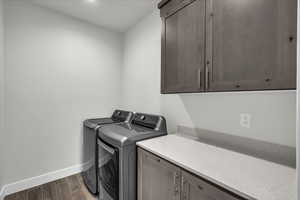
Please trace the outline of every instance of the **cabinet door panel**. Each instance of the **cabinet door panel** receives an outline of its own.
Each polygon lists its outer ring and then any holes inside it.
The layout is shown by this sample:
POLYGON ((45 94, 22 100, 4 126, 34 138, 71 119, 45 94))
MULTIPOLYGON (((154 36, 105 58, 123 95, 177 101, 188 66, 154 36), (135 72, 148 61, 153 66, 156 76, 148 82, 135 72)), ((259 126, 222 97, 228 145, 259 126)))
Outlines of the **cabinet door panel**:
POLYGON ((207 59, 212 62, 206 63, 209 70, 209 91, 257 90, 274 89, 292 89, 296 88, 296 64, 297 2, 296 0, 207 0, 207 59))
POLYGON ((138 152, 138 200, 180 200, 180 169, 177 167, 149 153, 143 150, 139 149, 138 152))
POLYGON ((242 200, 242 198, 236 197, 212 185, 193 175, 187 172, 183 171, 182 172, 182 195, 181 200, 242 200))
POLYGON ((203 91, 204 87, 204 75, 205 53, 205 0, 196 0, 168 16, 164 18, 163 39, 163 46, 162 59, 164 59, 162 63, 162 93, 187 92, 196 92, 203 91))

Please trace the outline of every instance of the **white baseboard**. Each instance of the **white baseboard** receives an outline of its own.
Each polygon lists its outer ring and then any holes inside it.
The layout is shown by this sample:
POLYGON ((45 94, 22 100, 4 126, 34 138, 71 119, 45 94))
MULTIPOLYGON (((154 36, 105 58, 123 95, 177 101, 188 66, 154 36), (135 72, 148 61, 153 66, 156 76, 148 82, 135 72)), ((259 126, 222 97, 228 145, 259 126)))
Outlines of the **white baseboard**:
POLYGON ((87 164, 80 164, 82 165, 78 165, 59 170, 48 173, 38 176, 26 179, 13 183, 5 185, 4 185, 0 191, 0 200, 3 200, 5 196, 18 192, 28 189, 57 180, 66 177, 82 172, 87 166, 87 164))
POLYGON ((0 200, 3 200, 5 196, 4 195, 4 187, 2 187, 0 191, 0 200))

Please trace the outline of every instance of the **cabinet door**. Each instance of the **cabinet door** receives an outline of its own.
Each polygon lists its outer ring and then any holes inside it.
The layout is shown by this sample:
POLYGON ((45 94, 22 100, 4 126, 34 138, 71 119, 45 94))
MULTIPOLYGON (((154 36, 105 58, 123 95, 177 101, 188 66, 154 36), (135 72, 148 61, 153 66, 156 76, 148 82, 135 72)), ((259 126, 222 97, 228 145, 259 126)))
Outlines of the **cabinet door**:
POLYGON ((279 89, 296 89, 296 48, 297 18, 297 0, 207 0, 207 70, 207 76, 209 79, 208 91, 258 90, 279 89))
POLYGON ((242 198, 240 198, 234 195, 232 195, 212 185, 193 175, 187 172, 183 171, 182 172, 182 185, 181 200, 242 200, 242 198))
POLYGON ((138 152, 138 200, 180 200, 180 169, 177 167, 149 153, 143 150, 139 149, 138 152))
POLYGON ((182 7, 170 11, 168 15, 163 17, 162 53, 162 69, 161 86, 162 93, 198 92, 204 90, 204 77, 205 55, 205 0, 184 0, 186 1, 181 1, 182 7), (189 1, 189 4, 185 3, 189 1))

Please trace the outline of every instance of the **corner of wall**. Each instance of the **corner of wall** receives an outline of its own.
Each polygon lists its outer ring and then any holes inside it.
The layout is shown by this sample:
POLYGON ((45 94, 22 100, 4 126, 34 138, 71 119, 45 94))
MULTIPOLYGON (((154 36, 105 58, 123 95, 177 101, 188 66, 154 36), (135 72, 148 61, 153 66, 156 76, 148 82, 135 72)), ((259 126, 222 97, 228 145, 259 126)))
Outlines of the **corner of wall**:
MULTIPOLYGON (((296 128, 297 146, 297 199, 300 199, 300 40, 298 40, 297 49, 297 110, 296 115, 297 113, 296 120, 296 128)), ((299 13, 300 7, 300 0, 298 0, 298 20, 297 33, 299 39, 300 37, 300 11, 299 13)))
MULTIPOLYGON (((0 0, 0 163, 4 163, 3 162, 1 159, 4 157, 1 154, 3 153, 2 149, 1 149, 3 145, 1 143, 2 140, 1 137, 3 135, 4 129, 4 86, 4 20, 3 22, 4 14, 3 5, 4 1, 2 0, 0 0)), ((0 165, 0 199, 1 200, 2 195, 3 191, 3 181, 2 183, 3 177, 3 170, 1 167, 4 165, 0 165)))
MULTIPOLYGON (((36 107, 32 109, 40 115, 50 112, 49 118, 43 120, 51 121, 51 124, 59 124, 61 120, 54 116, 60 116, 64 119, 68 119, 70 124, 77 124, 86 118, 110 114, 113 109, 119 105, 118 99, 120 98, 118 90, 120 84, 117 75, 120 71, 122 54, 121 47, 121 34, 110 31, 102 28, 39 6, 34 5, 26 1, 8 1, 0 0, 0 2, 4 1, 4 12, 0 11, 0 39, 2 35, 1 23, 2 13, 4 13, 4 41, 5 47, 4 53, 6 66, 4 85, 2 88, 2 72, 0 70, 0 106, 2 101, 1 93, 6 87, 4 102, 7 98, 5 108, 5 130, 6 134, 4 139, 1 129, 0 140, 5 146, 0 144, 0 187, 16 181, 53 171, 81 162, 81 127, 52 125, 55 130, 43 128, 43 123, 37 128, 33 115, 25 110, 21 112, 27 117, 28 121, 21 125, 23 117, 16 119, 20 127, 24 125, 24 134, 18 136, 20 144, 25 144, 24 140, 30 137, 40 141, 50 134, 52 141, 42 145, 46 149, 53 145, 57 147, 47 155, 40 156, 38 149, 40 149, 39 143, 32 145, 32 149, 25 153, 23 149, 23 156, 16 152, 10 150, 10 143, 16 141, 9 124, 17 117, 13 114, 15 106, 10 100, 17 99, 21 100, 27 96, 34 97, 26 103, 36 107), (42 84, 38 84, 40 89, 30 89, 34 94, 22 96, 21 86, 26 79, 25 77, 16 78, 15 73, 21 74, 19 65, 12 60, 28 63, 26 70, 29 76, 28 81, 34 78, 38 81, 48 80, 42 84), (55 155, 66 147, 63 143, 57 142, 69 137, 68 133, 73 135, 72 140, 68 143, 69 153, 61 154, 61 159, 58 163, 55 155), (56 95, 60 98, 54 102, 51 98, 41 98, 40 91, 50 91, 54 93, 47 92, 47 95, 56 95), (16 170, 19 166, 15 163, 25 161, 31 160, 31 167, 24 166, 23 170, 16 170), (12 84, 16 84, 18 97, 10 95, 9 90, 12 84), (85 98, 73 98, 83 96, 79 87, 92 89, 84 91, 85 98), (60 60, 53 63, 43 62, 51 57, 51 60, 60 60), (68 92, 62 92, 61 88, 56 89, 63 84, 68 92), (20 36, 11 33, 21 33, 23 39, 16 41, 20 36), (99 95, 100 91, 107 91, 107 95, 99 95), (38 163, 32 164, 39 155, 40 157, 38 163), (10 81, 13 75, 18 81, 10 81), (49 69, 55 68, 52 73, 48 73, 49 69), (39 101, 39 109, 34 105, 39 101), (73 48, 73 45, 79 45, 80 48, 73 48), (54 81, 52 77, 61 77, 54 81), (72 106, 67 99, 72 99, 72 106), (38 35, 31 35, 34 31, 38 35), (32 61, 32 57, 39 58, 32 61), (104 84, 111 80, 111 84, 104 84), (43 53, 38 49, 43 48, 43 53), (44 134, 39 134, 42 129, 44 134), (63 74, 69 77, 59 76, 63 74), (51 107, 46 109, 44 105, 51 107), (79 152, 75 156, 74 151, 79 152), (67 109, 62 112, 61 108, 67 109), (57 44, 62 44, 58 48, 57 44), (16 52, 16 48, 21 51, 16 52), (42 59, 44 55, 48 57, 42 59), (10 156, 6 152, 11 152, 10 156), (28 129, 25 127, 34 127, 28 129), (54 82, 58 85, 53 85, 54 82), (97 87, 90 87, 96 85, 97 87)), ((32 88, 37 85, 31 84, 27 88, 32 88)), ((0 52, 2 47, 2 42, 0 41, 0 52)), ((0 107, 0 117, 3 109, 0 107)), ((0 53, 0 64, 2 60, 0 53)))

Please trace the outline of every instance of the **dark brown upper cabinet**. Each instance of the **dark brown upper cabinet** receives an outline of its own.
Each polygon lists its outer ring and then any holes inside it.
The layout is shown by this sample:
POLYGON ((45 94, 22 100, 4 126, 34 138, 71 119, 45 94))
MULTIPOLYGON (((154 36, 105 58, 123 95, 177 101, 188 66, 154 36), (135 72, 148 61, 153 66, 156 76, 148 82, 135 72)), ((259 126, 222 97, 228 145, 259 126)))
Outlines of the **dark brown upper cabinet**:
POLYGON ((162 0, 159 5, 163 24, 162 35, 162 56, 161 93, 174 93, 232 91, 263 90, 296 89, 296 70, 297 0, 162 0))
POLYGON ((164 17, 163 24, 164 22, 163 39, 163 54, 162 59, 163 63, 162 74, 162 93, 169 92, 173 93, 180 92, 195 92, 204 91, 205 46, 205 0, 198 0, 196 1, 183 1, 176 6, 172 6, 172 2, 164 7, 162 11, 164 17))

